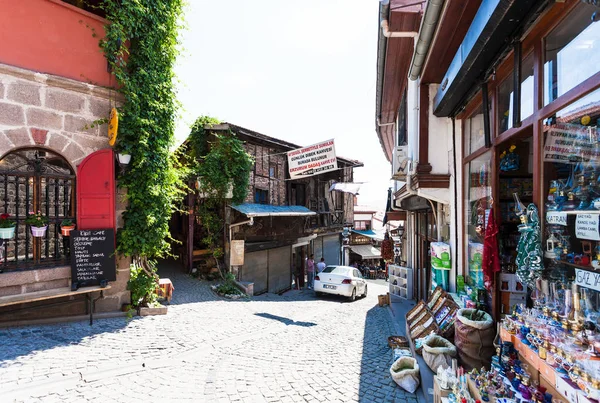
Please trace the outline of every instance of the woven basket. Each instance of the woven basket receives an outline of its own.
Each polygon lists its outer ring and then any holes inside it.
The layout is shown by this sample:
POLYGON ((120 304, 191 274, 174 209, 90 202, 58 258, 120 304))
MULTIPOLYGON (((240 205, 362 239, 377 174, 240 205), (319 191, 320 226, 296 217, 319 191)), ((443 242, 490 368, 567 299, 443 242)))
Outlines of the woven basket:
POLYGON ((409 347, 409 343, 405 336, 391 336, 389 337, 388 338, 388 346, 393 349, 400 348, 407 348, 409 347))

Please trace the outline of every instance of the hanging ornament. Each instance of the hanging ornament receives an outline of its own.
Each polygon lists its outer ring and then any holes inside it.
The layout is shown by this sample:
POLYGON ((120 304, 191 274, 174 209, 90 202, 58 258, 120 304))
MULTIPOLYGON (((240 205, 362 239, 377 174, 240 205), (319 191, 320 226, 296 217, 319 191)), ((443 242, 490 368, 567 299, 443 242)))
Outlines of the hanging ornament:
POLYGON ((111 147, 115 144, 117 136, 118 126, 118 113, 117 109, 113 107, 111 110, 109 119, 108 130, 108 140, 109 144, 111 147))

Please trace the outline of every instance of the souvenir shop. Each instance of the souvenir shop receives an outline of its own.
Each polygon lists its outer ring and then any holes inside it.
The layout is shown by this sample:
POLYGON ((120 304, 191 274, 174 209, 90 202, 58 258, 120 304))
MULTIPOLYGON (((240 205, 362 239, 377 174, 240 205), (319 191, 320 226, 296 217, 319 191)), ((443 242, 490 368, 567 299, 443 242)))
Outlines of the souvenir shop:
POLYGON ((600 146, 600 36, 599 7, 584 1, 567 1, 549 6, 501 62, 489 67, 490 76, 456 118, 463 128, 463 233, 465 282, 473 291, 472 300, 496 320, 499 331, 494 341, 495 351, 491 361, 491 371, 475 369, 469 373, 454 372, 457 382, 454 398, 460 401, 462 388, 472 399, 546 402, 551 401, 590 402, 600 397, 600 146))
MULTIPOLYGON (((459 368, 440 369, 434 383, 436 401, 561 402, 594 402, 600 399, 600 15, 600 7, 584 0, 551 3, 526 26, 501 59, 486 67, 483 82, 462 99, 470 100, 461 106, 453 121, 462 136, 462 200, 457 207, 462 213, 462 274, 459 269, 456 284, 458 297, 438 304, 435 290, 428 301, 420 302, 407 316, 407 331, 416 347, 422 347, 411 336, 430 322, 421 318, 432 315, 435 324, 439 313, 471 306, 468 318, 454 321, 454 341, 459 368), (470 355, 464 330, 458 329, 468 323, 474 326, 480 348, 478 356, 470 355), (484 334, 477 324, 492 320, 495 326, 484 334)), ((433 109, 444 107, 444 87, 442 83, 433 109)))

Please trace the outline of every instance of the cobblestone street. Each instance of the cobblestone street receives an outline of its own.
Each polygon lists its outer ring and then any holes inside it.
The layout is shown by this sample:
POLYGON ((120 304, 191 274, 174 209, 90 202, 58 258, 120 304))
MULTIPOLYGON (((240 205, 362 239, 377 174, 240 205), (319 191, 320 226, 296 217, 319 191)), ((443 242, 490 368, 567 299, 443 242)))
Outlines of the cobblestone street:
POLYGON ((182 402, 417 402, 416 395, 408 394, 395 385, 389 374, 392 357, 386 337, 395 333, 393 320, 388 308, 377 307, 377 295, 386 291, 385 286, 369 283, 369 296, 352 303, 333 297, 316 298, 311 291, 290 291, 282 296, 269 294, 242 301, 230 301, 219 298, 210 289, 210 284, 173 272, 163 273, 163 277, 170 276, 175 286, 175 293, 168 315, 155 317, 99 319, 91 327, 85 322, 0 329, 0 386, 2 401, 63 402, 182 402))

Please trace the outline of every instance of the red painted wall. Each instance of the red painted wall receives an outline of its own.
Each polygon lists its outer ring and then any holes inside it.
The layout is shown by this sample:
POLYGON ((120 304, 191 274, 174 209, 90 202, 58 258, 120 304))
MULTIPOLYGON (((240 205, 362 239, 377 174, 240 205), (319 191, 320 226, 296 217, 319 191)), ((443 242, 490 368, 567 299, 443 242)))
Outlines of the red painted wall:
POLYGON ((0 0, 0 63, 16 66, 43 73, 47 73, 104 86, 110 86, 110 75, 107 71, 107 61, 99 46, 99 41, 105 34, 104 27, 106 20, 58 0, 0 0), (92 27, 95 31, 97 37, 93 37, 92 27))

